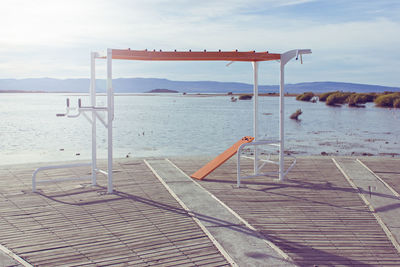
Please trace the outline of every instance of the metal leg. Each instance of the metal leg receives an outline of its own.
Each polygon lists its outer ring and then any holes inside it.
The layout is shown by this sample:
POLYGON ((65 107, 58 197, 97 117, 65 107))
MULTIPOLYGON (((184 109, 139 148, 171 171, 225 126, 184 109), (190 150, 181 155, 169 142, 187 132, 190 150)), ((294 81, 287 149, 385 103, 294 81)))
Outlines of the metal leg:
MULTIPOLYGON (((255 143, 258 139, 258 66, 259 62, 253 62, 254 80, 254 86, 253 90, 254 94, 254 112, 253 116, 254 136, 254 141, 255 143)), ((258 172, 258 150, 256 146, 254 149, 255 158, 254 156, 254 174, 256 175, 258 172)))
POLYGON ((280 115, 279 126, 280 130, 279 139, 280 143, 279 156, 279 180, 282 181, 284 180, 284 65, 281 60, 280 69, 280 115))
MULTIPOLYGON (((97 164, 97 153, 96 148, 97 150, 96 139, 96 112, 93 108, 92 115, 92 185, 96 185, 97 183, 96 179, 97 173, 96 174, 97 164)), ((96 106, 96 87, 95 82, 96 84, 95 73, 95 59, 96 53, 92 51, 91 56, 91 75, 90 88, 91 102, 91 106, 94 107, 96 106)))
POLYGON ((107 189, 108 193, 113 193, 113 184, 112 179, 113 179, 112 175, 113 175, 112 171, 113 167, 112 162, 113 164, 113 144, 112 135, 113 123, 112 123, 114 116, 114 107, 113 103, 114 101, 113 97, 112 78, 112 49, 108 49, 107 52, 107 97, 108 119, 108 172, 108 185, 107 189))

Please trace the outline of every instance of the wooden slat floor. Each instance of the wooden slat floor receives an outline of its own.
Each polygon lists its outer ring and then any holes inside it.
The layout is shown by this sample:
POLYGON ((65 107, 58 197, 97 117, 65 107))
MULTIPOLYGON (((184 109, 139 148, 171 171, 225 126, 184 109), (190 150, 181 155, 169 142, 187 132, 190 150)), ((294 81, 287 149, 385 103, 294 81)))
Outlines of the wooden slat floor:
MULTIPOLYGON (((230 266, 226 260, 196 223, 168 192, 141 160, 122 160, 115 163, 114 183, 115 187, 115 194, 106 194, 106 181, 103 175, 99 175, 99 186, 93 187, 85 183, 74 181, 38 185, 39 193, 31 193, 31 174, 38 165, 14 165, 0 168, 0 243, 30 263, 36 266, 151 266, 155 265, 166 266, 230 266)), ((39 175, 39 179, 48 179, 76 174, 87 175, 89 170, 85 167, 76 169, 58 170, 47 171, 39 175)))
POLYGON ((370 169, 392 187, 396 192, 400 194, 400 160, 396 159, 385 158, 384 160, 375 158, 364 158, 360 160, 370 169))
MULTIPOLYGON (((301 158, 293 170, 288 175, 286 182, 276 182, 271 178, 254 178, 244 181, 245 188, 236 189, 236 163, 233 159, 227 162, 199 183, 231 208, 252 225, 268 239, 273 242, 286 252, 299 266, 400 266, 400 256, 362 200, 336 167, 330 158, 320 157, 316 158, 301 158)), ((192 158, 182 159, 177 158, 172 160, 175 164, 189 175, 206 163, 210 158, 204 159, 192 158)), ((252 166, 247 162, 247 170, 251 170, 252 166)), ((400 166, 400 161, 396 160, 397 166, 400 166)), ((391 170, 389 165, 385 171, 391 170)))

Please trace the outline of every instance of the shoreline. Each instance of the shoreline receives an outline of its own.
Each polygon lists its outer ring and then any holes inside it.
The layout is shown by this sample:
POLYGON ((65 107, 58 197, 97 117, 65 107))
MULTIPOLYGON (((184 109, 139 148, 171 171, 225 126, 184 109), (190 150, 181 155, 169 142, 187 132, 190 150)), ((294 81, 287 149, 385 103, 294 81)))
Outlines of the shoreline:
MULTIPOLYGON (((392 153, 386 153, 389 155, 363 155, 363 153, 348 155, 335 155, 332 153, 327 153, 322 155, 315 154, 311 155, 288 154, 285 156, 291 155, 296 157, 296 159, 313 159, 336 158, 341 159, 348 158, 371 159, 400 159, 400 153, 392 157, 392 153)), ((68 163, 76 163, 89 162, 92 160, 89 158, 82 158, 80 159, 59 159, 52 161, 45 160, 39 161, 27 161, 12 163, 0 163, 0 169, 4 168, 15 167, 38 168, 44 165, 56 165, 68 163)), ((219 155, 187 155, 183 156, 175 155, 171 155, 167 156, 153 156, 125 157, 114 157, 112 161, 119 162, 125 162, 139 160, 149 160, 163 158, 180 159, 178 158, 195 159, 208 159, 210 160, 214 158, 219 155)), ((107 158, 97 158, 97 162, 100 164, 107 162, 107 158)), ((236 156, 231 157, 235 158, 236 156)))
MULTIPOLYGON (((178 96, 197 97, 195 96, 201 97, 210 96, 208 97, 215 96, 233 96, 250 95, 254 96, 252 92, 232 93, 233 94, 225 93, 186 93, 182 92, 172 93, 167 92, 163 93, 148 92, 132 92, 130 93, 114 93, 115 96, 178 96)), ((90 95, 90 92, 59 92, 37 91, 8 90, 4 91, 0 90, 0 94, 25 94, 23 93, 30 94, 56 94, 73 95, 71 96, 78 95, 78 96, 85 95, 90 95)), ((279 96, 279 93, 259 93, 259 96, 279 96)), ((302 94, 300 93, 287 93, 284 95, 292 97, 302 94)), ((105 92, 98 92, 97 95, 100 96, 105 96, 108 94, 105 92)))

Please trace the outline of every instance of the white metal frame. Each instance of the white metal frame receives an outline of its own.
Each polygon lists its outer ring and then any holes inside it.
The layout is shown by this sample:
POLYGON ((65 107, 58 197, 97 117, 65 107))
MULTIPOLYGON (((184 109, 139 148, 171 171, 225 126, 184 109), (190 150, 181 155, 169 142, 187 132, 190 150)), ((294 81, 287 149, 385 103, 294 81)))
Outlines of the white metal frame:
MULTIPOLYGON (((254 178, 260 176, 277 175, 281 174, 279 170, 278 171, 262 172, 262 168, 268 163, 280 166, 280 161, 275 161, 271 159, 272 153, 266 149, 262 148, 264 146, 273 146, 275 148, 280 146, 279 140, 262 140, 260 141, 254 141, 250 143, 245 143, 239 146, 237 153, 237 187, 240 187, 242 179, 254 178), (241 158, 245 158, 249 159, 254 160, 255 166, 254 164, 255 171, 254 169, 254 174, 250 175, 243 176, 241 168, 241 158), (251 147, 249 146, 254 146, 254 155, 252 156, 243 155, 243 150, 247 147, 251 147), (255 159, 255 153, 259 153, 256 162, 255 159), (260 150, 262 151, 264 155, 260 155, 260 150), (257 148, 260 146, 261 148, 257 148), (262 164, 259 163, 262 162, 262 164)), ((285 156, 293 159, 293 161, 287 169, 287 170, 282 173, 285 175, 295 166, 296 162, 296 157, 289 155, 285 156)))
POLYGON ((108 186, 107 190, 109 194, 113 192, 112 181, 112 123, 114 116, 113 94, 111 80, 111 53, 107 59, 107 106, 96 106, 96 58, 104 58, 95 52, 91 52, 91 64, 90 95, 90 106, 82 106, 79 99, 77 108, 70 107, 69 99, 67 99, 66 112, 62 114, 57 114, 57 116, 71 118, 76 118, 82 115, 92 124, 92 159, 91 163, 82 163, 46 166, 40 167, 35 170, 32 176, 32 191, 36 193, 37 184, 42 183, 77 180, 85 180, 91 177, 92 185, 97 185, 97 173, 101 173, 107 176, 108 180, 108 186), (76 177, 60 178, 48 180, 37 180, 37 174, 42 171, 46 170, 57 169, 82 167, 83 166, 91 166, 91 175, 83 177, 76 177), (96 140, 97 132, 96 124, 97 118, 108 131, 108 170, 106 171, 97 168, 97 144, 96 140), (107 122, 102 116, 101 112, 107 112, 107 122), (92 112, 91 117, 85 113, 92 112), (71 114, 71 111, 76 111, 76 114, 71 114))
MULTIPOLYGON (((71 109, 68 104, 66 113, 61 115, 71 118, 75 118, 83 115, 92 124, 92 162, 86 165, 91 165, 91 170, 92 184, 96 186, 96 174, 101 173, 107 176, 108 181, 107 186, 107 192, 112 194, 113 190, 113 133, 114 107, 114 90, 112 86, 112 63, 113 49, 108 48, 106 55, 101 55, 96 52, 91 52, 91 68, 90 91, 91 106, 82 106, 79 104, 77 108, 78 113, 74 115, 69 114, 71 109), (107 60, 107 106, 103 107, 96 106, 96 73, 95 60, 99 58, 107 60), (96 133, 96 122, 97 118, 107 129, 108 134, 107 159, 107 172, 97 168, 96 133), (102 118, 98 112, 107 112, 107 122, 102 118), (84 112, 92 112, 91 118, 84 112)), ((311 49, 298 49, 283 53, 280 57, 280 111, 279 124, 280 131, 278 143, 279 145, 279 180, 283 181, 285 176, 284 165, 284 70, 285 66, 291 59, 300 57, 304 54, 311 54, 311 49)), ((259 152, 258 145, 266 144, 263 142, 259 142, 258 123, 259 123, 258 114, 258 71, 259 61, 253 61, 254 81, 254 108, 253 117, 254 135, 255 139, 252 144, 255 146, 254 165, 254 175, 259 176, 259 152)), ((81 164, 66 164, 68 165, 46 166, 37 169, 32 176, 32 190, 36 191, 36 183, 50 181, 36 181, 36 176, 38 172, 49 169, 68 168, 81 166, 81 164)), ((65 180, 65 178, 60 178, 51 181, 56 181, 65 180)), ((238 164, 240 163, 240 159, 238 159, 238 164)))
MULTIPOLYGON (((284 74, 285 66, 291 59, 296 58, 296 61, 300 56, 301 64, 302 62, 302 54, 311 54, 311 49, 297 49, 295 50, 291 50, 281 54, 280 65, 280 85, 279 108, 279 140, 273 141, 271 143, 279 144, 279 180, 283 181, 287 173, 293 166, 289 167, 288 171, 285 172, 284 167, 284 161, 285 157, 284 152, 284 146, 285 142, 284 135, 284 99, 285 95, 284 84, 284 74)), ((259 165, 259 151, 258 146, 268 144, 263 141, 259 142, 258 123, 259 123, 258 114, 259 116, 258 105, 258 68, 259 62, 253 62, 253 71, 254 81, 253 92, 254 96, 253 127, 254 127, 253 132, 255 138, 252 145, 254 146, 254 169, 253 167, 254 173, 251 177, 261 176, 259 165)), ((238 166, 238 172, 237 174, 238 184, 240 184, 240 166, 238 166)), ((240 164, 240 153, 238 153, 238 164, 240 164)), ((251 144, 244 144, 243 147, 247 146, 251 146, 251 144)))
POLYGON ((280 67, 280 115, 279 124, 280 132, 279 139, 280 143, 279 156, 279 180, 283 182, 285 174, 284 169, 284 113, 284 74, 285 66, 291 59, 296 58, 296 61, 300 56, 301 64, 302 62, 302 54, 311 54, 311 49, 298 49, 296 50, 291 50, 281 54, 280 67))
POLYGON ((32 191, 36 193, 37 184, 42 183, 48 183, 58 181, 65 181, 84 180, 93 179, 92 175, 80 177, 68 177, 55 179, 43 180, 39 180, 37 181, 36 177, 38 173, 45 170, 60 169, 71 168, 88 166, 92 166, 92 163, 77 163, 75 164, 68 164, 60 165, 46 166, 40 167, 35 170, 32 176, 32 191))

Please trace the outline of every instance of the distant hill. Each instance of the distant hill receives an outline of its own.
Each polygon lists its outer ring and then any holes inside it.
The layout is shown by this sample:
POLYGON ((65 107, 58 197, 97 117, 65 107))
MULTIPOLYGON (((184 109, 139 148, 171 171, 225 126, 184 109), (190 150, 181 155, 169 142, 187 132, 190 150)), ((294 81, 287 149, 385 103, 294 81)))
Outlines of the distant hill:
MULTIPOLYGON (((193 93, 225 93, 229 92, 238 93, 247 93, 252 92, 253 88, 252 84, 233 82, 195 81, 174 81, 166 79, 156 78, 119 78, 113 80, 113 86, 116 93, 142 93, 161 88, 180 92, 193 93)), ((82 92, 84 93, 89 91, 89 79, 64 79, 42 78, 32 78, 28 79, 0 79, 0 92, 9 91, 22 91, 69 92, 82 92)), ((285 84, 285 91, 289 93, 302 93, 308 91, 318 93, 330 91, 371 92, 400 91, 400 87, 391 87, 375 85, 335 82, 315 82, 292 84, 285 84)), ((278 92, 280 86, 276 85, 260 85, 259 88, 260 93, 271 93, 278 92)), ((100 79, 96 81, 97 92, 105 92, 106 81, 100 79)))
POLYGON ((336 91, 355 92, 359 93, 366 92, 375 92, 396 91, 400 91, 400 87, 391 87, 376 85, 362 84, 352 83, 336 82, 332 82, 326 81, 328 82, 315 82, 292 84, 287 84, 285 87, 289 92, 298 93, 309 91, 317 93, 321 93, 331 91, 336 91))
POLYGON ((165 89, 154 89, 147 92, 148 93, 179 93, 179 92, 175 90, 165 89))

